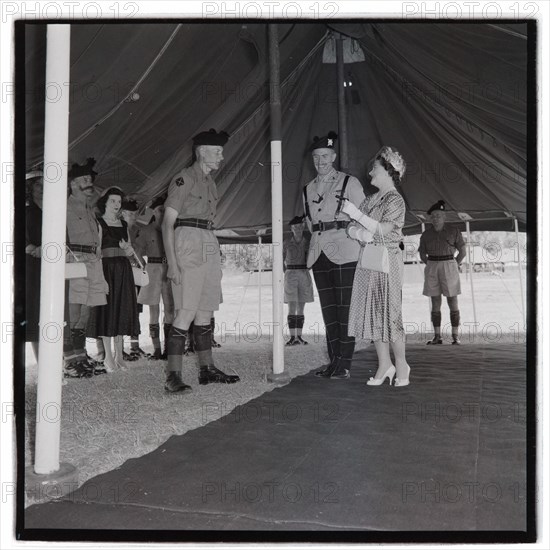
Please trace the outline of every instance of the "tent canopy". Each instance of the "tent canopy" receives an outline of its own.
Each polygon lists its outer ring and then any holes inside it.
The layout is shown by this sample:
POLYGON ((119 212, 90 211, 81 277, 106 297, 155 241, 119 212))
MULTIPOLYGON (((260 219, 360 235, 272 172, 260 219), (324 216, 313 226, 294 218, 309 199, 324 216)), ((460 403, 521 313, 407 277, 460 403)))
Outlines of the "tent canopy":
MULTIPOLYGON (((425 211, 440 198, 447 202, 451 220, 473 219, 472 229, 513 230, 515 216, 524 229, 526 217, 527 113, 527 24, 380 22, 332 23, 279 23, 283 133, 284 221, 302 213, 302 188, 315 174, 307 148, 313 137, 338 128, 336 64, 323 63, 323 53, 336 35, 353 38, 348 47, 362 50, 364 61, 344 64, 349 143, 348 171, 360 179, 369 193, 368 170, 373 156, 383 144, 396 146, 409 164, 401 189, 408 208, 405 233, 419 232, 425 211)), ((191 136, 210 127, 227 130, 232 136, 224 150, 225 161, 215 177, 220 194, 216 223, 229 240, 249 237, 271 226, 271 185, 269 129, 269 69, 266 22, 186 22, 118 24, 73 24, 71 35, 71 83, 71 95, 69 160, 80 162, 93 155, 99 174, 96 183, 101 189, 117 184, 143 204, 165 191, 173 174, 191 162, 191 136)), ((46 24, 24 24, 26 168, 37 166, 43 161, 44 101, 55 101, 61 84, 45 82, 46 24)))

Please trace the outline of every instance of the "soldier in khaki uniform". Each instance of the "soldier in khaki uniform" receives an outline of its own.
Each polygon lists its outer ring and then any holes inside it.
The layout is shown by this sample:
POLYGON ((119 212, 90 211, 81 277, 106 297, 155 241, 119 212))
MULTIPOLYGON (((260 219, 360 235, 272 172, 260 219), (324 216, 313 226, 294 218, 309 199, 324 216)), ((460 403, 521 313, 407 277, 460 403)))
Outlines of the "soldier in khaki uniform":
POLYGON ((150 206, 154 213, 151 223, 140 230, 134 245, 139 254, 147 257, 146 270, 149 276, 149 284, 142 288, 138 296, 138 303, 149 306, 150 319, 149 333, 153 343, 154 351, 151 359, 167 359, 166 345, 172 324, 174 312, 174 305, 171 284, 167 277, 167 261, 164 248, 161 226, 164 214, 164 203, 165 197, 157 197, 150 206), (163 355, 160 345, 160 305, 161 295, 164 309, 164 326, 165 350, 163 355))
POLYGON ((423 294, 430 297, 432 307, 431 318, 434 329, 434 338, 426 343, 430 345, 436 345, 444 343, 441 337, 441 314, 442 294, 446 296, 449 307, 452 331, 452 344, 460 344, 459 336, 460 314, 458 303, 458 296, 461 292, 460 279, 458 267, 466 255, 465 243, 459 228, 445 225, 445 202, 441 200, 430 207, 427 213, 430 217, 433 226, 425 230, 420 239, 419 252, 421 259, 426 265, 424 272, 425 277, 423 294), (457 250, 458 254, 454 255, 457 250))
POLYGON ((349 219, 341 210, 342 201, 339 197, 344 196, 355 204, 361 204, 365 198, 362 184, 354 177, 336 170, 333 166, 336 156, 335 147, 337 136, 333 131, 323 138, 315 138, 310 148, 317 176, 304 187, 303 196, 307 224, 312 235, 307 263, 307 267, 312 269, 320 300, 326 329, 327 346, 330 362, 315 374, 319 376, 332 379, 348 379, 356 340, 348 335, 348 320, 352 286, 360 249, 359 243, 348 237, 345 230, 349 223, 349 219))
POLYGON ((305 345, 309 343, 302 338, 302 332, 305 319, 304 312, 306 303, 314 302, 312 278, 306 264, 309 247, 310 236, 304 234, 305 224, 303 216, 296 216, 289 223, 292 233, 291 237, 285 241, 283 248, 284 268, 284 302, 288 304, 288 325, 291 337, 286 346, 305 345))
POLYGON ((95 367, 94 363, 87 357, 85 346, 86 331, 92 307, 106 304, 109 287, 104 277, 101 256, 101 228, 90 205, 90 201, 94 194, 94 181, 97 174, 93 169, 95 159, 88 159, 87 164, 83 165, 73 164, 68 174, 70 195, 67 200, 67 227, 68 245, 67 262, 78 261, 85 263, 87 274, 86 278, 76 278, 69 281, 68 300, 71 338, 64 347, 65 364, 65 375, 69 377, 87 377, 107 371, 95 367))
POLYGON ((167 277, 171 280, 176 314, 167 342, 168 363, 165 389, 170 392, 184 391, 190 388, 181 380, 182 357, 185 351, 185 343, 189 336, 189 326, 194 322, 193 334, 199 367, 199 384, 238 382, 239 376, 227 375, 214 366, 212 355, 212 337, 211 320, 214 311, 219 309, 221 297, 221 264, 219 243, 213 231, 213 222, 216 212, 218 196, 216 185, 209 173, 217 169, 223 159, 223 147, 228 139, 228 134, 211 129, 207 132, 202 132, 193 138, 194 163, 174 176, 169 186, 162 228, 164 244, 168 265, 167 277))

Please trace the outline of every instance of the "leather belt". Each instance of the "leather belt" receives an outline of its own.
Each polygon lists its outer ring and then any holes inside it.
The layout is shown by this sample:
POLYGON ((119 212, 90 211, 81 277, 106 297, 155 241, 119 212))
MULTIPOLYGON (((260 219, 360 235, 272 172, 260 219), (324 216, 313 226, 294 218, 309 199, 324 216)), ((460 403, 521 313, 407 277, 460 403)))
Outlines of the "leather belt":
POLYGON ((76 252, 87 253, 95 254, 97 250, 97 247, 93 245, 82 245, 78 244, 68 243, 67 246, 72 252, 76 252))
POLYGON ((317 231, 321 232, 330 230, 335 229, 345 229, 350 223, 350 221, 338 220, 335 220, 326 222, 321 221, 312 225, 312 231, 317 232, 317 231))
POLYGON ((296 270, 301 269, 307 269, 307 265, 303 264, 297 264, 295 265, 288 265, 287 264, 286 269, 292 270, 292 269, 296 270))
POLYGON ((453 255, 449 255, 437 256, 428 255, 428 260, 431 261, 444 261, 453 260, 455 259, 453 255))
POLYGON ((190 218, 182 219, 178 218, 174 224, 174 228, 181 227, 181 226, 190 227, 200 228, 202 229, 213 230, 214 226, 213 225, 213 221, 209 220, 190 218))
POLYGON ((115 247, 108 247, 103 249, 102 250, 102 256, 106 258, 109 257, 127 257, 126 253, 123 249, 115 247))
POLYGON ((165 257, 148 257, 147 259, 147 263, 156 264, 167 264, 167 258, 165 257))

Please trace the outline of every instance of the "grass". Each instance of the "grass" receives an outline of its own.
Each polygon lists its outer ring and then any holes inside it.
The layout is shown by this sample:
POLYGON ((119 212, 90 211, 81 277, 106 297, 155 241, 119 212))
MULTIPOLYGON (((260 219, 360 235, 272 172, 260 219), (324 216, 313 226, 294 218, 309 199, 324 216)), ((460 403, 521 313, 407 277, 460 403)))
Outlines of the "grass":
MULTIPOLYGON (((144 359, 128 364, 127 370, 87 379, 70 379, 63 389, 63 401, 61 415, 61 461, 74 465, 79 470, 79 483, 83 483, 90 478, 118 467, 128 459, 141 456, 155 449, 171 436, 181 434, 204 425, 231 412, 234 408, 273 389, 274 385, 266 380, 271 369, 272 345, 267 337, 255 343, 226 343, 214 352, 215 363, 225 372, 238 374, 242 381, 231 385, 213 384, 199 387, 197 377, 198 371, 193 354, 184 358, 183 378, 194 390, 180 394, 167 394, 163 388, 164 378, 163 363, 144 359)), ((304 374, 324 361, 324 344, 312 342, 311 346, 294 347, 287 353, 285 367, 291 377, 304 374)), ((36 367, 30 367, 26 392, 26 465, 32 464, 34 448, 36 397, 36 385, 32 380, 36 367)), ((38 501, 29 499, 27 505, 38 501)))

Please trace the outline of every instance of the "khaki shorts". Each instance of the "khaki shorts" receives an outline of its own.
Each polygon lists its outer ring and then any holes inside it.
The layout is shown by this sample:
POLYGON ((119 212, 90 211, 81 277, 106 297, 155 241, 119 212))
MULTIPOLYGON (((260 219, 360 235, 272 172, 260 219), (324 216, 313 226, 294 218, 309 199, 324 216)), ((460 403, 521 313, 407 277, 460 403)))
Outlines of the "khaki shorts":
POLYGON ((172 287, 175 310, 182 309, 194 311, 218 311, 221 300, 221 281, 222 275, 219 243, 213 232, 208 230, 183 226, 175 228, 175 249, 178 266, 182 275, 182 283, 176 286, 172 281, 172 287))
POLYGON ((98 306, 107 304, 107 296, 109 289, 108 284, 104 277, 102 261, 95 254, 81 253, 74 253, 77 258, 85 263, 88 277, 82 278, 69 279, 69 304, 80 304, 90 306, 98 306))
POLYGON ((167 264, 154 263, 146 265, 146 270, 149 276, 149 284, 140 288, 137 302, 140 304, 147 305, 159 305, 161 296, 165 310, 173 311, 174 305, 171 286, 170 282, 167 278, 167 264))
POLYGON ((456 259, 444 261, 428 261, 424 270, 424 284, 423 295, 432 297, 443 295, 447 297, 453 297, 461 294, 460 276, 456 259))
POLYGON ((315 301, 314 300, 312 279, 309 270, 304 269, 288 270, 287 268, 284 278, 284 303, 294 302, 307 303, 315 301))

